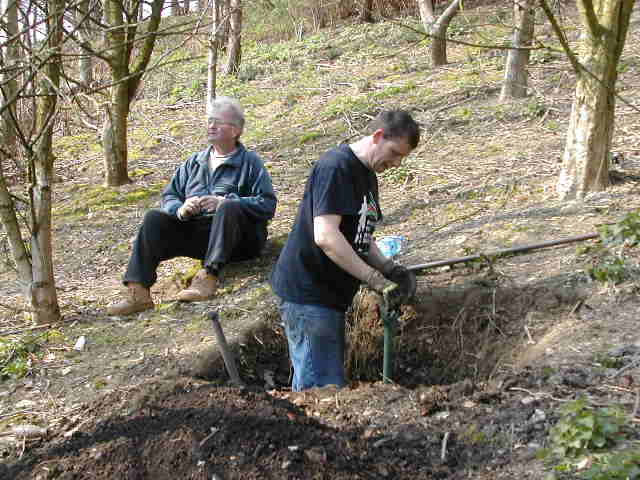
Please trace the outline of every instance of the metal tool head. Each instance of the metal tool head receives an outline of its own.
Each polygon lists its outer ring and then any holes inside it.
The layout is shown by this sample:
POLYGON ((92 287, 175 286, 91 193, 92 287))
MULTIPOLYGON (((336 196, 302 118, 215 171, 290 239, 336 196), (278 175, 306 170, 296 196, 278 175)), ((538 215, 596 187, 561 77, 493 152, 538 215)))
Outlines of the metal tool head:
POLYGON ((394 310, 398 309, 405 299, 403 294, 398 286, 392 286, 385 289, 383 293, 383 299, 385 303, 387 310, 394 310))

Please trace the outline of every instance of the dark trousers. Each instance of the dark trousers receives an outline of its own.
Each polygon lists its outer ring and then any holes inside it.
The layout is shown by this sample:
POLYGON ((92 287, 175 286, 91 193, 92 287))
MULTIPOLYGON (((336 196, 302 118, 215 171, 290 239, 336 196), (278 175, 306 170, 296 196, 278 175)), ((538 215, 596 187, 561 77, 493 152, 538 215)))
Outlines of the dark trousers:
POLYGON ((216 274, 226 263, 250 259, 259 256, 266 242, 267 232, 264 222, 257 222, 248 215, 239 201, 230 200, 223 203, 211 217, 198 217, 184 222, 160 209, 154 209, 147 212, 134 243, 133 249, 123 281, 140 283, 146 287, 153 285, 157 279, 156 271, 160 262, 173 258, 183 256, 202 260, 206 269, 216 274))

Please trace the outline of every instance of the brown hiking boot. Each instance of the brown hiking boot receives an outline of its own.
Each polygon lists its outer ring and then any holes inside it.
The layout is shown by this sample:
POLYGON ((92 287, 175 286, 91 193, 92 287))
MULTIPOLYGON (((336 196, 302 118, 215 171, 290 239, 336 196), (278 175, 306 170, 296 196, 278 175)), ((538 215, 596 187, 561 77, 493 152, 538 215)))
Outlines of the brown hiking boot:
POLYGON ((194 302, 208 300, 214 298, 218 285, 218 278, 215 276, 208 273, 205 269, 201 269, 194 277, 189 287, 179 292, 176 297, 177 301, 190 302, 194 302))
POLYGON ((107 308, 107 314, 111 316, 121 316, 144 311, 155 308, 148 288, 139 283, 129 282, 127 286, 128 288, 128 293, 127 298, 120 302, 107 308))

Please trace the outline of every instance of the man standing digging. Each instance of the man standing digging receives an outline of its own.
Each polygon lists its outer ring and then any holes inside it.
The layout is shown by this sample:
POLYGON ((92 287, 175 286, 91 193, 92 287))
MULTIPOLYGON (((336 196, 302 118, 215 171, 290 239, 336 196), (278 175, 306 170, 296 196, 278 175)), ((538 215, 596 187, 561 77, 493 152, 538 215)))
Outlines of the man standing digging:
POLYGON ((415 294, 416 280, 412 272, 384 257, 371 238, 377 224, 382 218, 378 197, 378 183, 376 174, 397 166, 419 143, 419 126, 406 111, 388 111, 380 114, 371 125, 372 133, 349 145, 342 145, 325 153, 311 171, 292 231, 272 273, 271 285, 281 300, 280 309, 289 345, 289 352, 294 370, 292 390, 296 391, 332 384, 344 386, 345 313, 362 281, 379 293, 395 285, 406 300, 415 294))
POLYGON ((109 307, 106 312, 110 315, 126 315, 150 309, 154 306, 149 290, 157 279, 156 271, 160 262, 180 256, 202 259, 204 267, 194 277, 190 286, 176 294, 179 301, 201 301, 213 298, 218 287, 220 272, 226 263, 254 258, 260 255, 267 239, 267 223, 274 215, 277 201, 272 186, 271 178, 259 156, 245 148, 238 140, 244 129, 245 120, 242 108, 237 100, 220 96, 209 105, 207 127, 209 147, 204 151, 194 154, 178 168, 162 195, 161 208, 148 211, 138 232, 123 282, 128 288, 128 295, 123 301, 109 307))

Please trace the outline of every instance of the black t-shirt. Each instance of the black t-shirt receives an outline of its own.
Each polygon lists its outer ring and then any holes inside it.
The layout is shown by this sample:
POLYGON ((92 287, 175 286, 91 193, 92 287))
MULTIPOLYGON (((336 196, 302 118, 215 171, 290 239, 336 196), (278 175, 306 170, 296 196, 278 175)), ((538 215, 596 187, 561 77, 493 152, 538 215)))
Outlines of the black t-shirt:
POLYGON ((317 304, 342 310, 346 310, 351 303, 360 281, 335 264, 314 242, 313 217, 330 214, 341 216, 340 230, 359 256, 366 257, 376 224, 382 217, 378 201, 378 184, 376 175, 359 160, 348 145, 342 145, 325 153, 311 170, 293 228, 274 268, 270 282, 276 294, 286 301, 303 304, 317 304))

